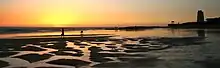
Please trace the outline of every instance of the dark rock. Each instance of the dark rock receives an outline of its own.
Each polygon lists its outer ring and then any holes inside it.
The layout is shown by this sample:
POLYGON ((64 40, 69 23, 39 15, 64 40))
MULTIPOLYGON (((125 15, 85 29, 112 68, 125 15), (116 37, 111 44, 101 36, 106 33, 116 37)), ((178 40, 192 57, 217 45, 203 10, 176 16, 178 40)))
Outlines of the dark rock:
POLYGON ((114 49, 112 50, 101 50, 103 51, 114 52, 120 52, 120 50, 118 49, 114 49))
POLYGON ((106 43, 108 44, 104 44, 107 45, 116 45, 116 43, 106 43))
POLYGON ((103 57, 119 57, 127 55, 123 53, 113 53, 115 54, 109 53, 97 53, 103 57))
POLYGON ((15 68, 28 68, 26 67, 12 67, 15 68))
POLYGON ((0 52, 0 58, 6 57, 10 57, 9 56, 17 54, 19 52, 10 52, 6 51, 8 52, 0 52))
POLYGON ((9 63, 4 61, 1 61, 0 59, 0 67, 4 67, 9 66, 9 63))
POLYGON ((65 68, 63 67, 34 67, 37 68, 65 68))
POLYGON ((128 63, 116 62, 110 62, 106 63, 98 64, 91 67, 100 68, 131 68, 128 63))
POLYGON ((99 47, 93 46, 88 49, 89 50, 92 52, 90 53, 96 53, 101 51, 103 50, 99 47))
POLYGON ((139 56, 140 57, 145 55, 139 54, 132 54, 120 53, 99 53, 96 55, 99 55, 103 57, 116 57, 129 56, 139 56))
POLYGON ((29 61, 30 63, 35 62, 42 60, 48 59, 53 56, 49 54, 38 55, 40 54, 25 54, 27 55, 23 55, 14 57, 12 58, 18 58, 29 61))
POLYGON ((151 39, 143 39, 138 42, 145 44, 146 43, 151 43, 148 41, 151 41, 151 39))
POLYGON ((39 47, 31 46, 26 46, 22 48, 22 50, 27 51, 45 51, 47 49, 43 49, 39 47))
POLYGON ((172 47, 169 45, 162 45, 158 46, 151 46, 150 45, 149 50, 161 50, 166 49, 172 47))
POLYGON ((114 49, 118 47, 117 46, 110 45, 105 47, 110 48, 114 49))
POLYGON ((148 52, 150 50, 148 49, 133 49, 129 50, 125 50, 124 52, 129 53, 142 52, 148 52))
POLYGON ((136 38, 125 38, 132 41, 138 41, 140 39, 136 38))
POLYGON ((106 38, 96 38, 96 42, 105 42, 109 40, 106 38))
POLYGON ((74 66, 78 67, 88 65, 92 62, 89 62, 76 59, 60 59, 52 61, 46 62, 50 64, 64 65, 74 66))
POLYGON ((149 46, 149 44, 125 44, 121 47, 128 47, 141 46, 149 46))
POLYGON ((90 57, 90 60, 94 62, 103 62, 114 61, 112 59, 101 57, 90 57))
POLYGON ((148 47, 136 46, 127 46, 124 48, 131 49, 135 49, 144 50, 148 50, 150 48, 148 47))

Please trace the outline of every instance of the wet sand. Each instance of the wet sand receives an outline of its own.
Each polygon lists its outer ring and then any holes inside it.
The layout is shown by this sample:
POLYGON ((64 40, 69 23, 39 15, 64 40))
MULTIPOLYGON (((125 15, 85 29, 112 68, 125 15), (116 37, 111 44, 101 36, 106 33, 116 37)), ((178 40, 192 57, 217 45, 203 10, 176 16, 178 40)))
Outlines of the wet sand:
MULTIPOLYGON (((156 37, 158 38, 152 37, 147 37, 125 38, 115 38, 113 37, 117 35, 111 35, 101 34, 95 35, 91 34, 89 35, 84 35, 83 37, 79 35, 67 35, 63 37, 57 36, 59 35, 43 36, 22 37, 17 38, 5 39, 0 39, 0 43, 2 44, 0 51, 2 61, 3 65, 10 67, 34 67, 38 68, 45 67, 52 67, 57 68, 61 67, 68 68, 74 67, 81 68, 85 67, 86 68, 92 67, 99 68, 104 68, 102 67, 109 68, 138 68, 153 67, 157 66, 158 63, 164 63, 166 60, 160 58, 160 56, 154 55, 150 55, 147 53, 163 50, 169 49, 173 47, 194 45, 205 44, 209 42, 204 41, 205 37, 156 37), (24 65, 7 65, 4 60, 4 58, 22 59, 20 60, 23 60, 18 62, 21 63, 26 63, 26 60, 28 64, 24 65)), ((198 63, 202 63, 202 61, 198 61, 198 63)), ((13 61, 9 62, 7 63, 13 63, 13 61)))

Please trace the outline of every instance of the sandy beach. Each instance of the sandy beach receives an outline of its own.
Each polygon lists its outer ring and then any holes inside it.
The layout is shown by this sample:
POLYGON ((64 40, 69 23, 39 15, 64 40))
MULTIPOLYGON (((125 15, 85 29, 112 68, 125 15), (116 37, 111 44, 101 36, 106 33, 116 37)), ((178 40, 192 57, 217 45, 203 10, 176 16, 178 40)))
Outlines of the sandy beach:
MULTIPOLYGON (((127 68, 131 67, 138 68, 153 67, 163 66, 167 64, 168 60, 173 59, 179 57, 170 58, 172 57, 166 57, 162 55, 158 55, 157 51, 158 52, 165 52, 161 54, 166 54, 166 51, 170 49, 177 49, 180 47, 194 46, 207 44, 211 42, 204 40, 208 37, 191 36, 181 37, 182 36, 176 37, 122 37, 118 35, 110 34, 88 34, 80 35, 74 34, 76 35, 66 35, 62 37, 59 35, 52 35, 30 36, 22 36, 10 38, 4 38, 0 39, 0 43, 2 44, 0 54, 1 54, 0 58, 2 67, 9 68, 17 67, 38 68, 52 68, 50 67, 57 68, 74 68, 72 67, 79 68, 127 68), (19 63, 14 63, 13 61, 21 62, 19 63)), ((191 59, 192 63, 199 64, 203 64, 203 60, 191 59)), ((179 53, 177 52, 174 51, 174 53, 179 53)), ((170 68, 169 67, 164 68, 170 68)))

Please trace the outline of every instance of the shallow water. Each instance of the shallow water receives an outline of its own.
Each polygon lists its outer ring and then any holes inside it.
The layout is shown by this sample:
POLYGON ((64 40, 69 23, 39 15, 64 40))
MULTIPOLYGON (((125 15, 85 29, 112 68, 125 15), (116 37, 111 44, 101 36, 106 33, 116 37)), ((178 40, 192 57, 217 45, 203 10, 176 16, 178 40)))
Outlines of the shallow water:
MULTIPOLYGON (((147 29, 149 30, 133 31, 127 31, 105 30, 88 30, 84 31, 84 34, 112 34, 117 35, 116 37, 106 38, 94 40, 93 41, 89 40, 74 40, 42 41, 28 42, 27 44, 25 41, 17 43, 12 43, 15 41, 2 42, 0 41, 2 45, 0 51, 1 49, 2 56, 6 52, 17 52, 17 54, 7 55, 0 58, 0 60, 4 61, 9 63, 10 65, 4 68, 17 67, 27 67, 31 68, 36 67, 61 67, 70 68, 74 67, 97 68, 144 68, 148 67, 149 68, 220 68, 220 62, 217 61, 220 59, 220 53, 218 53, 220 48, 219 44, 220 44, 219 32, 220 30, 216 29, 147 29), (84 65, 76 65, 78 66, 66 64, 52 64, 47 62, 60 59, 77 59, 91 63, 84 65), (21 58, 21 56, 29 54, 35 54, 34 59, 29 56, 25 58, 21 58), (50 55, 46 59, 42 59, 44 55, 50 55), (144 40, 144 43, 139 42, 144 40), (98 47, 100 47, 101 51, 100 52, 98 47), (30 48, 24 48, 30 46, 30 48), (93 49, 92 47, 97 47, 93 49), (39 60, 35 59, 39 58, 39 60)), ((31 33, 27 33, 5 34, 0 34, 0 38, 8 39, 20 36, 29 36, 52 35, 59 35, 61 32, 33 32, 31 33)), ((66 33, 67 35, 76 34, 80 34, 80 31, 67 31, 66 33)))
MULTIPOLYGON (((122 31, 118 30, 86 30, 85 29, 84 34, 112 34, 119 35, 123 37, 143 37, 147 36, 152 37, 152 36, 161 37, 172 37, 176 36, 174 37, 179 36, 196 36, 196 31, 192 31, 196 29, 147 29, 149 30, 144 30, 130 31, 120 30, 122 31)), ((48 35, 59 35, 62 33, 60 32, 33 32, 29 33, 24 33, 8 34, 0 34, 0 38, 6 38, 18 36, 33 36, 48 35)), ((65 34, 68 35, 76 34, 80 34, 80 31, 66 31, 65 34)))

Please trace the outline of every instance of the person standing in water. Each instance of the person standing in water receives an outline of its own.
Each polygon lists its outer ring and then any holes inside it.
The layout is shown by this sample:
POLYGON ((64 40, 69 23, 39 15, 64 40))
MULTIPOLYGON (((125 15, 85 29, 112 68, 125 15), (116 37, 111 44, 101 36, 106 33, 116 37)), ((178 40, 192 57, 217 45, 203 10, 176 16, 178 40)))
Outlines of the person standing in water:
POLYGON ((81 31, 81 34, 83 34, 83 31, 81 31))
POLYGON ((82 34, 80 34, 82 38, 83 36, 83 31, 79 32, 82 34))
POLYGON ((62 28, 61 31, 61 36, 64 36, 64 28, 62 28))

